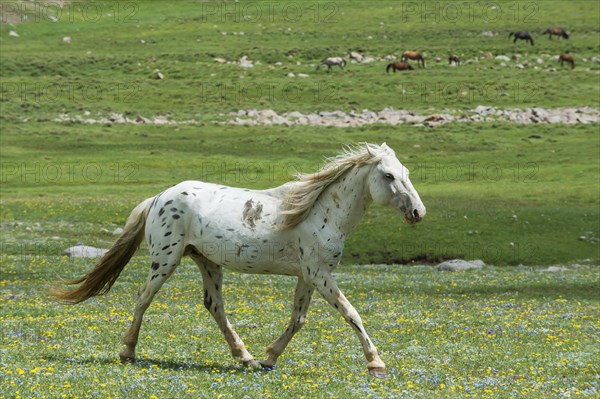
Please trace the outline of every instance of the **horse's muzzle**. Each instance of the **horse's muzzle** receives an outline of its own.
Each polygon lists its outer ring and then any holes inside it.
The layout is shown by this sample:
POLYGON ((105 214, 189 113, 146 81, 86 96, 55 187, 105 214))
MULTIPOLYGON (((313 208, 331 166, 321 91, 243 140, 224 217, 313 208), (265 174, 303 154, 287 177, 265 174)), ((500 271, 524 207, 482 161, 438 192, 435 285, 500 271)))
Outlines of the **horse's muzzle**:
POLYGON ((426 213, 426 211, 424 207, 423 208, 417 209, 416 208, 411 211, 408 211, 404 212, 404 217, 405 221, 409 224, 415 224, 421 221, 424 217, 426 213))

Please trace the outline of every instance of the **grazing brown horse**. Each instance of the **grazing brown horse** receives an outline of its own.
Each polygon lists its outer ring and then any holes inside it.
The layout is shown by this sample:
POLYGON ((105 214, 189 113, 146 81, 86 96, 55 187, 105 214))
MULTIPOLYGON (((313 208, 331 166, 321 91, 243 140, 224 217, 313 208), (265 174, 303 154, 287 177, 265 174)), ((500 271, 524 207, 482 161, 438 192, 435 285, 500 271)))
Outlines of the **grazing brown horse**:
POLYGON ((454 54, 453 54, 448 57, 449 64, 447 65, 452 65, 453 63, 456 65, 460 65, 460 59, 458 55, 454 54))
POLYGON ((534 44, 533 38, 529 32, 510 32, 509 35, 509 39, 511 36, 515 36, 514 37, 513 43, 516 43, 517 39, 524 40, 528 42, 533 46, 534 44))
POLYGON ((389 75, 389 70, 392 69, 394 73, 398 70, 402 71, 403 70, 414 70, 414 69, 409 63, 401 61, 397 61, 391 63, 387 65, 386 71, 389 75))
POLYGON ((560 27, 551 27, 542 33, 542 35, 548 34, 549 39, 552 39, 552 36, 555 35, 561 37, 565 39, 569 39, 570 33, 564 29, 560 27))
POLYGON ((417 51, 407 51, 402 54, 401 61, 407 61, 408 59, 416 61, 419 65, 421 67, 425 68, 425 60, 421 53, 417 51))
POLYGON ((565 62, 571 65, 571 68, 574 69, 575 67, 574 58, 570 52, 565 52, 559 56, 559 61, 562 67, 565 62))

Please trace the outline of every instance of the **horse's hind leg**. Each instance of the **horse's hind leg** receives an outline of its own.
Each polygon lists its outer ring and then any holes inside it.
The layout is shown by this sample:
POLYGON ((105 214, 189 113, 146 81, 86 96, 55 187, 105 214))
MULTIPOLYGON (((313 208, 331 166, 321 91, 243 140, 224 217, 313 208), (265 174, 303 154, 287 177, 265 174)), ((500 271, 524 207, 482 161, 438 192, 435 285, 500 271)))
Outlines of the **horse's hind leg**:
POLYGON ((190 256, 198 266, 202 274, 204 293, 204 305, 214 318, 219 328, 223 333, 228 344, 233 357, 245 365, 249 365, 256 369, 260 367, 253 357, 247 350, 242 340, 234 330, 229 321, 224 310, 224 303, 222 295, 222 268, 204 257, 194 252, 190 256))
POLYGON ((261 362, 264 369, 273 369, 278 357, 281 355, 292 338, 301 328, 305 321, 314 287, 304 282, 303 278, 299 278, 296 288, 294 299, 293 309, 290 322, 284 333, 276 340, 267 347, 267 351, 268 357, 266 361, 261 362))
POLYGON ((154 257, 148 277, 145 283, 138 292, 138 296, 134 310, 133 320, 122 340, 125 345, 125 349, 120 354, 121 361, 126 362, 130 362, 135 360, 135 348, 137 344, 141 325, 145 311, 147 310, 152 301, 154 296, 173 272, 178 265, 182 254, 182 250, 175 251, 180 248, 169 248, 170 253, 163 255, 154 257))

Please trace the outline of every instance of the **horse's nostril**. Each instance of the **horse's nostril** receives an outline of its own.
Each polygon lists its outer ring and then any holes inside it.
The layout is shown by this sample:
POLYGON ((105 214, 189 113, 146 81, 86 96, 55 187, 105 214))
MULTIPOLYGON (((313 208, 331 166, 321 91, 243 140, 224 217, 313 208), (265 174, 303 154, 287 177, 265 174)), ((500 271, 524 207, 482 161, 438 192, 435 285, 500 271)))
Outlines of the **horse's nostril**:
POLYGON ((415 218, 419 218, 419 214, 418 210, 415 209, 413 212, 413 214, 415 218))

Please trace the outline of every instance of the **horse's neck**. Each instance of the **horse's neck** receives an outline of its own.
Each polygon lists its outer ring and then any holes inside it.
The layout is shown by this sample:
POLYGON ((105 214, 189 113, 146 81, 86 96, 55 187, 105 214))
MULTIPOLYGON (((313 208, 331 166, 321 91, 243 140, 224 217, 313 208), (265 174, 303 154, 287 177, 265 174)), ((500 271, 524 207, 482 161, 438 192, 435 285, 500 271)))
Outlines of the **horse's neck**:
POLYGON ((325 190, 317 202, 321 212, 325 214, 324 218, 326 218, 333 223, 346 237, 360 221, 372 201, 367 185, 367 177, 372 166, 363 166, 365 167, 355 168, 350 170, 325 190))

